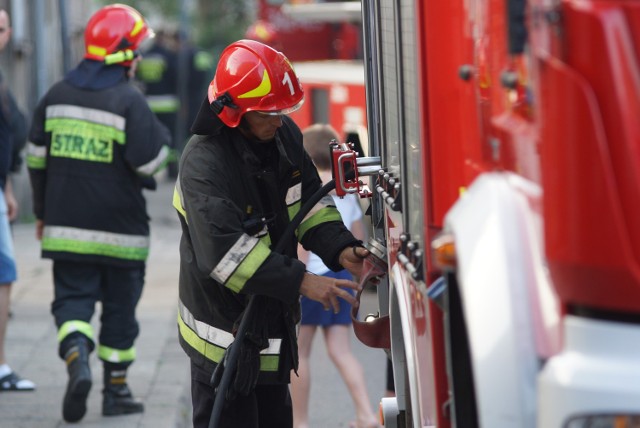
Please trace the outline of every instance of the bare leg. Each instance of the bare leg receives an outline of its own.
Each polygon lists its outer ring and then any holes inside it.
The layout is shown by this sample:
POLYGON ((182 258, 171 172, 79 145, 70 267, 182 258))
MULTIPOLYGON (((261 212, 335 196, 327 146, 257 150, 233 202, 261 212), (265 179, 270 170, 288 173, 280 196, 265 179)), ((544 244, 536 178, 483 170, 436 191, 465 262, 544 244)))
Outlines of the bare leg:
POLYGON ((10 304, 10 292, 11 288, 10 284, 0 284, 0 365, 4 364, 6 363, 5 346, 5 340, 8 321, 8 317, 10 304))
POLYGON ((350 342, 350 327, 346 325, 334 325, 327 327, 324 331, 325 339, 329 355, 332 361, 340 373, 349 391, 355 406, 357 419, 356 424, 356 428, 371 428, 379 426, 377 419, 371 407, 362 366, 352 353, 350 342))
POLYGON ((291 381, 291 392, 293 412, 294 428, 309 428, 308 415, 310 384, 310 371, 309 360, 313 338, 316 330, 316 326, 306 325, 302 325, 299 330, 298 339, 298 350, 299 356, 298 377, 292 372, 291 381))

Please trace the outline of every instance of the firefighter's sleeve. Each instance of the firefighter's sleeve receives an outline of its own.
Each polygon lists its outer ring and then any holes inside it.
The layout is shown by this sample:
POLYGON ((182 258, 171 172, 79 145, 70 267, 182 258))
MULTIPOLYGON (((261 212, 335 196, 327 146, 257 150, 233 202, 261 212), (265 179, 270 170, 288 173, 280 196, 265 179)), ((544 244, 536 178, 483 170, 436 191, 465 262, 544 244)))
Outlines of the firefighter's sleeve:
POLYGON ((186 151, 182 158, 180 178, 176 185, 174 205, 187 223, 193 250, 193 258, 200 271, 236 293, 256 294, 268 296, 293 304, 299 297, 299 289, 305 270, 304 264, 299 261, 271 251, 269 245, 268 234, 264 236, 250 235, 243 228, 244 212, 231 201, 232 187, 229 182, 229 175, 212 165, 219 164, 200 151, 186 151))
POLYGON ((169 160, 171 137, 169 130, 158 120, 156 115, 152 112, 143 96, 136 92, 127 115, 126 126, 125 159, 139 176, 150 177, 164 168, 169 160))
MULTIPOLYGON (((298 239, 305 249, 313 252, 320 257, 327 267, 335 272, 343 269, 338 261, 341 251, 346 247, 360 243, 345 226, 331 196, 326 194, 305 217, 298 228, 298 239)), ((306 202, 321 186, 320 178, 309 156, 305 153, 305 158, 303 170, 302 203, 306 202)))
POLYGON ((46 97, 43 97, 36 107, 34 111, 31 127, 29 132, 26 153, 27 164, 32 191, 33 207, 33 213, 37 219, 44 219, 44 200, 46 184, 47 152, 45 128, 45 113, 46 97))

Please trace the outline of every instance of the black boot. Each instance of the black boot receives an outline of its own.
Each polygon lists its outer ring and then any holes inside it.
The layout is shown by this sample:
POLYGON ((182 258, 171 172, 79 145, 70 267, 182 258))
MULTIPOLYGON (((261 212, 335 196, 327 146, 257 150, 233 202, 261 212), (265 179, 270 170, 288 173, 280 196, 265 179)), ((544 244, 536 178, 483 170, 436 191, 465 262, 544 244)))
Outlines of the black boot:
POLYGON ((63 402, 63 417, 66 422, 76 422, 83 418, 86 412, 86 401, 92 385, 92 378, 89 363, 89 356, 91 349, 91 342, 85 335, 80 334, 67 338, 60 344, 60 353, 66 363, 69 377, 66 391, 63 402))
POLYGON ((138 400, 134 399, 126 381, 126 369, 115 369, 107 368, 107 364, 105 364, 104 379, 103 401, 102 414, 105 416, 112 416, 144 412, 144 404, 138 400))

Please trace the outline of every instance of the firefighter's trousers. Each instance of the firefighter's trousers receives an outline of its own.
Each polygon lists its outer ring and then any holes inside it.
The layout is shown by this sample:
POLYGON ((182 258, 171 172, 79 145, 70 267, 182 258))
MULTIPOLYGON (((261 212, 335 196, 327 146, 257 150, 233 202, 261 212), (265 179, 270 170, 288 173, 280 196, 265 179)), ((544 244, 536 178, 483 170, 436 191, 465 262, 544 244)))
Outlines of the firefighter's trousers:
MULTIPOLYGON (((62 261, 54 261, 53 266, 54 286, 54 300, 51 308, 59 334, 58 338, 61 343, 66 335, 74 333, 74 331, 59 331, 64 324, 90 324, 97 302, 101 301, 100 329, 98 338, 99 348, 111 350, 116 354, 122 354, 122 359, 113 362, 131 363, 135 357, 134 342, 139 332, 139 326, 135 316, 135 310, 141 296, 144 283, 145 267, 128 268, 103 264, 62 261)), ((79 331, 94 341, 93 332, 79 331)))

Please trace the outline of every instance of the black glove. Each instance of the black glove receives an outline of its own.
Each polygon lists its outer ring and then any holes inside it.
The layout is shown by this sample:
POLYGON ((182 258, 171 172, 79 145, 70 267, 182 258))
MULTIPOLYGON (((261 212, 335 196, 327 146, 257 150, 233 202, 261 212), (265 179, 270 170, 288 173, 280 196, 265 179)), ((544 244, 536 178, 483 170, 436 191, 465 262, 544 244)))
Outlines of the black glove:
POLYGON ((232 343, 225 353, 224 357, 214 370, 211 377, 210 384, 217 395, 218 389, 225 370, 234 370, 231 376, 230 383, 225 394, 225 404, 227 404, 235 399, 238 394, 245 396, 249 394, 255 387, 258 378, 260 367, 260 350, 251 344, 250 340, 245 339, 244 343, 236 342, 232 343), (232 367, 228 365, 229 356, 233 346, 240 346, 237 363, 232 367))
POLYGON ((241 322, 247 322, 244 338, 236 337, 232 346, 240 345, 238 360, 235 366, 235 372, 233 376, 231 385, 227 394, 227 399, 230 400, 238 394, 246 396, 254 389, 259 377, 260 369, 260 351, 267 348, 269 345, 267 327, 268 323, 267 316, 269 312, 269 305, 277 304, 276 301, 265 296, 254 296, 253 306, 250 313, 245 313, 242 317, 249 317, 241 322))
MULTIPOLYGON (((255 342, 251 338, 245 337, 240 349, 234 377, 233 384, 229 389, 229 393, 246 396, 255 388, 260 372, 260 352, 263 347, 255 342)), ((228 394, 226 399, 231 399, 228 394)))

